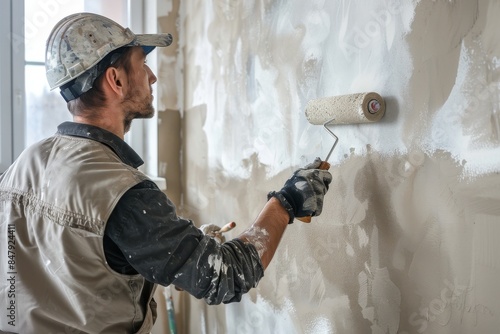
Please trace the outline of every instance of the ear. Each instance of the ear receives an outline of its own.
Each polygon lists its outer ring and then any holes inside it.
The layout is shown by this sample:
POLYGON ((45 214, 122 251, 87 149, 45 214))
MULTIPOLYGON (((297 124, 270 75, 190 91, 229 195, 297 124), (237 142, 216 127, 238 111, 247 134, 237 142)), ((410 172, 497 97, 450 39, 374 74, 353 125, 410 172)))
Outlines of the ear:
POLYGON ((104 74, 104 80, 109 89, 115 94, 121 97, 125 96, 124 85, 126 81, 125 74, 123 70, 118 69, 114 67, 108 67, 104 74))

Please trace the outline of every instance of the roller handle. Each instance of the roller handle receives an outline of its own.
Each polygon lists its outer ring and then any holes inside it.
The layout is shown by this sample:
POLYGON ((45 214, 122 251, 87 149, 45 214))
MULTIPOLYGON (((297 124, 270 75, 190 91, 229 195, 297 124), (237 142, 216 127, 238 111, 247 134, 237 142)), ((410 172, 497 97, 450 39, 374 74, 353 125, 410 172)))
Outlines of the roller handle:
MULTIPOLYGON (((325 170, 329 170, 330 166, 330 164, 326 161, 322 161, 318 169, 325 170)), ((312 217, 310 216, 306 216, 304 217, 295 217, 299 220, 304 223, 310 223, 312 217)))

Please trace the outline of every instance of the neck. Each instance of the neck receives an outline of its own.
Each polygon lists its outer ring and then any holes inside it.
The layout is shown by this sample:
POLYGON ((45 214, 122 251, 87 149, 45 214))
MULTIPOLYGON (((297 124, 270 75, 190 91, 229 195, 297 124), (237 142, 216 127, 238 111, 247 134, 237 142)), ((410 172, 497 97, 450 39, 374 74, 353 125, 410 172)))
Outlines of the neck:
POLYGON ((114 134, 123 140, 126 131, 124 123, 124 120, 119 120, 115 118, 101 117, 94 119, 89 118, 84 116, 74 116, 73 119, 74 122, 79 123, 91 125, 101 128, 110 132, 114 134))

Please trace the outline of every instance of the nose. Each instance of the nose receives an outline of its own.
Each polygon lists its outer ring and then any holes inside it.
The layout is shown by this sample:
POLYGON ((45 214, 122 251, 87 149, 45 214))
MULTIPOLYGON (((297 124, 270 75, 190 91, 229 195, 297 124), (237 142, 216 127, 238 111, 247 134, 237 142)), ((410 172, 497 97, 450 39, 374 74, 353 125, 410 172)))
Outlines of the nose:
POLYGON ((148 76, 148 78, 150 85, 154 84, 157 80, 157 78, 149 66, 146 65, 148 76))

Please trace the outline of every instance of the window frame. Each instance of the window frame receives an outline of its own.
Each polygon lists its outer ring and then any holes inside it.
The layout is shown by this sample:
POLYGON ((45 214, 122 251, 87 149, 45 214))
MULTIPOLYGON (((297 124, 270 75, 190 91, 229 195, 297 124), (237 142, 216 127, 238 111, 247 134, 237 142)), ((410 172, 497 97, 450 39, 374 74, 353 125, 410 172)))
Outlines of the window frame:
POLYGON ((23 109, 21 109, 24 102, 24 89, 19 89, 24 83, 24 65, 19 68, 18 52, 22 52, 24 56, 24 43, 19 43, 21 36, 23 36, 23 30, 22 23, 14 19, 20 13, 24 13, 24 1, 6 0, 3 3, 4 9, 0 18, 0 38, 1 44, 9 47, 0 48, 0 130, 1 136, 0 147, 0 173, 4 172, 22 150, 19 144, 18 140, 24 136, 24 129, 20 134, 16 125, 23 120, 23 109))

